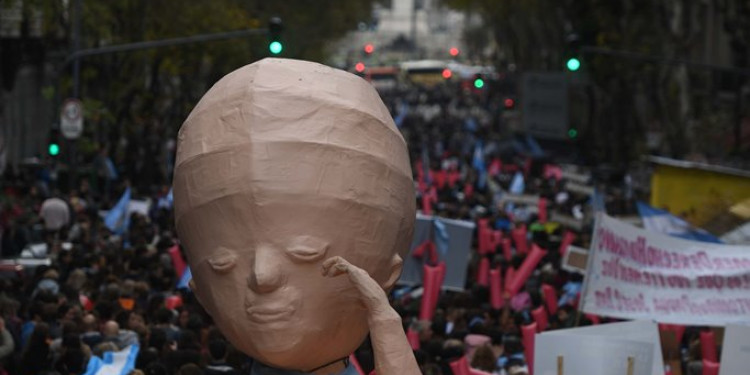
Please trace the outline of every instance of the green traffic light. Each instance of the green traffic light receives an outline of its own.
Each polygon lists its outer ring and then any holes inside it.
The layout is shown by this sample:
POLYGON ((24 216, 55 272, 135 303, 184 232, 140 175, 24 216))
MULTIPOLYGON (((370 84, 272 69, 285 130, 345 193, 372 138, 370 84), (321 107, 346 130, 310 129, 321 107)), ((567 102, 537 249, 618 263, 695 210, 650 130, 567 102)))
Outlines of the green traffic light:
POLYGON ((566 66, 569 71, 576 71, 580 68, 581 64, 580 60, 576 58, 571 58, 567 61, 566 66))
POLYGON ((59 145, 55 143, 51 143, 48 147, 48 151, 49 155, 54 156, 58 155, 60 150, 59 145))
POLYGON ((483 79, 479 78, 478 78, 474 80, 474 87, 478 89, 480 89, 484 86, 484 82, 483 79))
POLYGON ((578 133, 576 129, 572 128, 570 129, 569 129, 567 133, 569 137, 570 138, 572 139, 577 137, 578 133))
POLYGON ((269 44, 269 49, 272 54, 278 54, 282 52, 283 46, 279 41, 274 41, 269 44))

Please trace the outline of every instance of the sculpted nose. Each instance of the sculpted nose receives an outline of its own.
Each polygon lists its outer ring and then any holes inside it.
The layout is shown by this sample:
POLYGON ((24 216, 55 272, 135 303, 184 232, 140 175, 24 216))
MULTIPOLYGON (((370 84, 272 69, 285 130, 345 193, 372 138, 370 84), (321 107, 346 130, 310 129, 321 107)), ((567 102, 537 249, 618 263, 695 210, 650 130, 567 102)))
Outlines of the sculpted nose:
POLYGON ((248 278, 248 287, 257 293, 269 293, 279 288, 284 282, 283 268, 273 249, 266 248, 262 249, 259 248, 256 252, 253 267, 248 278))

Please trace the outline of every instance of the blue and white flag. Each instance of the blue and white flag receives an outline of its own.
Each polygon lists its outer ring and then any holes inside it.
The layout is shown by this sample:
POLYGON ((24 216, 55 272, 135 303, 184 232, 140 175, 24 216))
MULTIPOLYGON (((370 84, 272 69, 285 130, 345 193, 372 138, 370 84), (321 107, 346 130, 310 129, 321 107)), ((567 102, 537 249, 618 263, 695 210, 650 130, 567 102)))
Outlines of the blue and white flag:
POLYGON ((404 119, 405 119, 409 112, 409 108, 408 104, 404 102, 399 102, 397 110, 397 114, 394 118, 394 122, 397 127, 400 128, 403 124, 404 119))
POLYGON ((450 237, 445 224, 441 219, 434 215, 433 225, 434 231, 435 244, 437 249, 440 253, 442 257, 446 256, 448 252, 450 237))
POLYGON ((105 226, 110 229, 114 233, 120 235, 126 232, 129 226, 129 216, 128 212, 131 196, 131 190, 128 186, 118 202, 106 215, 104 219, 105 226))
POLYGON ((667 211, 655 208, 645 203, 638 201, 636 205, 643 222, 644 228, 650 231, 657 232, 685 239, 705 242, 718 243, 723 242, 703 229, 692 227, 687 221, 672 214, 667 211))
POLYGON ((121 351, 113 352, 105 352, 102 359, 96 356, 92 356, 87 365, 86 372, 82 375, 128 375, 134 370, 139 349, 139 345, 131 345, 121 351))
POLYGON ((181 277, 178 281, 176 288, 178 289, 182 289, 186 288, 189 289, 189 283, 192 278, 192 275, 190 267, 188 267, 190 266, 186 267, 181 277))
POLYGON ((523 194, 525 189, 525 184, 523 174, 520 172, 516 172, 513 178, 509 189, 510 193, 515 194, 523 194))
POLYGON ((477 170, 479 175, 478 178, 477 187, 483 190, 486 184, 487 176, 487 171, 484 159, 484 153, 483 144, 481 140, 477 140, 475 144, 472 163, 473 168, 477 170))

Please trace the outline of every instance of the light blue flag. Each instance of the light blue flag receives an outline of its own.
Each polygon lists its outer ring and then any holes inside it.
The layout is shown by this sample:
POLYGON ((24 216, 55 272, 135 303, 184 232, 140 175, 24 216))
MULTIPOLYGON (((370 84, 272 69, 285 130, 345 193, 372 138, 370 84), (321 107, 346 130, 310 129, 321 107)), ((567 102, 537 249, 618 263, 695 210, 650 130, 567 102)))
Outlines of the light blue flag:
POLYGON ((479 174, 477 185, 478 189, 484 189, 486 184, 487 176, 486 164, 485 166, 483 144, 481 140, 477 140, 475 144, 473 156, 472 163, 473 168, 477 170, 479 174))
POLYGON ((179 289, 189 288, 189 283, 192 278, 190 267, 186 267, 180 279, 177 284, 176 288, 179 289))
POLYGON ((521 172, 516 172, 512 180, 509 191, 513 194, 523 194, 525 189, 525 185, 524 178, 521 172))
POLYGON ((433 221, 435 244, 437 249, 444 259, 447 254, 449 246, 450 237, 445 225, 446 224, 436 217, 433 221))
POLYGON ((128 209, 131 197, 131 190, 129 186, 123 194, 118 202, 107 214, 104 219, 105 226, 110 229, 113 233, 122 234, 126 232, 129 226, 129 218, 128 209))
POLYGON ((591 205, 594 212, 602 212, 606 213, 606 209, 605 198, 599 189, 595 188, 592 196, 591 197, 591 205))
POLYGON ((650 231, 657 232, 685 239, 714 243, 723 243, 721 240, 704 230, 699 228, 692 227, 687 221, 672 214, 667 211, 655 208, 643 202, 638 201, 636 203, 639 214, 641 217, 645 228, 650 231))
POLYGON ((139 345, 131 345, 121 351, 113 352, 105 352, 102 357, 92 356, 87 365, 86 371, 82 375, 129 375, 135 368, 136 361, 139 350, 139 345))
POLYGON ((407 103, 401 102, 400 102, 398 106, 397 112, 398 112, 396 116, 394 118, 394 122, 395 124, 399 129, 402 125, 404 120, 408 114, 409 112, 409 107, 407 103))
POLYGON ((538 143, 532 136, 528 135, 526 137, 526 143, 530 152, 531 155, 535 157, 542 157, 546 156, 544 151, 538 143))

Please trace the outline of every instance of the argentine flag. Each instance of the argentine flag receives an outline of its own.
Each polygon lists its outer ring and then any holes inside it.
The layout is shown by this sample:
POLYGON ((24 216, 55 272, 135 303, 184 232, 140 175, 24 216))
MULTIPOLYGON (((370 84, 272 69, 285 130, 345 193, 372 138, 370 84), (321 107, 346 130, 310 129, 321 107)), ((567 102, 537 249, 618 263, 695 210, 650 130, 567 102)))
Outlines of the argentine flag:
POLYGON ((131 196, 131 188, 128 186, 118 202, 106 215, 104 219, 105 225, 114 233, 120 235, 126 232, 129 226, 129 221, 128 208, 130 204, 131 196))
POLYGON ((131 345, 121 351, 113 352, 105 352, 102 359, 96 356, 92 356, 88 363, 86 371, 83 375, 128 375, 135 369, 135 365, 139 349, 139 345, 131 345))
POLYGON ((719 239, 702 229, 692 227, 688 222, 683 219, 673 215, 667 211, 655 208, 645 203, 636 201, 638 211, 643 221, 644 228, 650 231, 657 232, 685 239, 705 242, 718 243, 723 243, 719 239))

